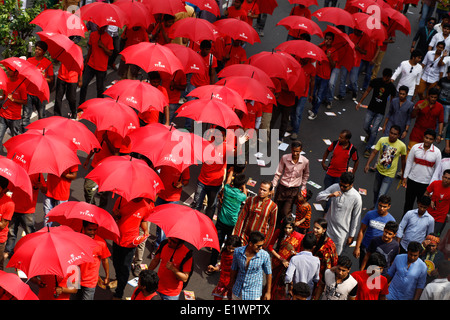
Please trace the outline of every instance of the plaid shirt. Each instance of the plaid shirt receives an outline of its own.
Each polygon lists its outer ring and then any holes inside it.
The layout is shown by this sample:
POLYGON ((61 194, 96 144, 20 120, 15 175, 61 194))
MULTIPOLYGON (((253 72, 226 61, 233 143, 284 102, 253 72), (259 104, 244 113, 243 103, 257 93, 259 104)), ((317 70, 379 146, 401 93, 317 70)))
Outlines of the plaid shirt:
POLYGON ((236 248, 233 258, 231 269, 238 272, 232 291, 234 295, 239 296, 244 300, 257 300, 262 296, 263 280, 263 272, 267 275, 272 273, 270 257, 267 251, 260 249, 249 262, 248 268, 246 267, 247 261, 247 257, 245 254, 246 246, 236 248))

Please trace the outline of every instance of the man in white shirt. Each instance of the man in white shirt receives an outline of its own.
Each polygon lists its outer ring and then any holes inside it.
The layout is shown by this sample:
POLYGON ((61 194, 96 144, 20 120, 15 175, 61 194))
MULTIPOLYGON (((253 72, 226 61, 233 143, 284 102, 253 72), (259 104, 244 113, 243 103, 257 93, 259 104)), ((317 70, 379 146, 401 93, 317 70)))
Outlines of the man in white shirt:
POLYGON ((444 55, 445 42, 442 41, 436 44, 436 50, 432 50, 427 52, 421 64, 423 68, 422 76, 421 77, 419 86, 417 89, 417 93, 419 97, 419 100, 423 100, 427 93, 429 88, 435 86, 444 73, 445 65, 443 65, 443 60, 446 55, 444 55))
POLYGON ((436 48, 437 43, 444 41, 445 43, 445 50, 449 51, 450 47, 450 24, 446 23, 448 24, 442 24, 442 32, 438 32, 438 33, 434 35, 429 44, 428 51, 433 50, 437 49, 436 48))
POLYGON ((401 77, 397 85, 397 92, 402 85, 407 86, 409 90, 408 93, 408 98, 410 101, 414 100, 416 93, 416 88, 420 83, 420 79, 423 69, 422 65, 419 63, 422 61, 423 53, 418 50, 414 50, 411 54, 411 58, 402 62, 397 68, 391 78, 391 81, 394 82, 399 76, 401 77))
POLYGON ((450 261, 446 260, 443 260, 438 263, 436 268, 439 276, 425 287, 420 297, 420 300, 450 300, 450 283, 448 279, 450 275, 450 261))

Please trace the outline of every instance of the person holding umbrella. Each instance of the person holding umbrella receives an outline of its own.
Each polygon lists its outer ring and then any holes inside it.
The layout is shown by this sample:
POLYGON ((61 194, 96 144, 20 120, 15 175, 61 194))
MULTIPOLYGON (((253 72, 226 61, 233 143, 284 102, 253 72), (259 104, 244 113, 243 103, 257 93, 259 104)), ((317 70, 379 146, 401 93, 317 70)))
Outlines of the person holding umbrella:
POLYGON ((0 176, 0 270, 4 270, 4 252, 8 235, 8 228, 9 222, 12 218, 14 212, 15 206, 14 202, 12 200, 6 193, 8 189, 9 180, 2 176, 0 176))

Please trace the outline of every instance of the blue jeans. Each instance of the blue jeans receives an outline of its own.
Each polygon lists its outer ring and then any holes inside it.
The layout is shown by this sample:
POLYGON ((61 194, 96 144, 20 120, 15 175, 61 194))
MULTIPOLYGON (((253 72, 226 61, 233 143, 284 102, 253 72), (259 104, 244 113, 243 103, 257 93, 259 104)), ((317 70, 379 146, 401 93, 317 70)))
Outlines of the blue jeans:
POLYGON ((328 90, 327 94, 326 99, 327 102, 331 102, 333 100, 336 84, 338 83, 340 72, 340 68, 334 68, 331 72, 331 73, 328 86, 328 90))
POLYGON ((324 79, 320 77, 316 76, 315 81, 315 86, 314 90, 315 96, 315 101, 313 105, 312 112, 316 115, 320 106, 322 102, 323 101, 327 98, 328 90, 329 79, 324 79))
POLYGON ((207 203, 207 207, 205 213, 208 217, 212 219, 213 217, 216 206, 216 202, 217 195, 221 189, 223 185, 215 186, 209 186, 202 183, 199 180, 197 183, 197 188, 195 193, 193 202, 191 207, 197 211, 201 211, 203 206, 203 201, 206 195, 208 198, 207 203))
POLYGON ((372 74, 373 69, 375 65, 376 64, 370 64, 370 61, 362 60, 358 71, 358 76, 361 72, 365 71, 366 73, 363 80, 362 90, 365 91, 367 88, 370 82, 372 74))
MULTIPOLYGON (((196 98, 191 96, 187 96, 190 92, 196 88, 195 86, 190 83, 188 83, 186 87, 185 93, 186 91, 186 97, 187 101, 192 101, 190 100, 198 99, 196 98)), ((185 128, 189 130, 192 129, 193 121, 193 120, 189 118, 185 118, 185 128)))
POLYGON ((136 248, 135 247, 131 248, 127 248, 120 246, 113 241, 112 253, 112 257, 113 265, 115 270, 117 282, 117 286, 113 297, 122 298, 123 296, 125 287, 126 287, 131 269, 131 265, 134 257, 136 248))
POLYGON ((444 126, 446 126, 447 125, 450 114, 450 105, 443 105, 444 109, 444 126))
POLYGON ((79 300, 90 301, 94 300, 94 299, 96 288, 90 288, 82 286, 81 287, 81 288, 77 290, 77 293, 73 294, 72 297, 73 300, 79 300))
MULTIPOLYGON (((156 237, 155 244, 156 248, 159 247, 160 243, 166 238, 164 231, 158 226, 157 225, 156 233, 156 237)), ((155 203, 155 206, 166 204, 175 203, 175 204, 179 202, 177 201, 171 201, 173 202, 167 201, 159 197, 158 198, 155 203)))
POLYGON ((179 294, 175 296, 168 296, 163 294, 159 292, 157 292, 161 299, 164 300, 179 300, 179 294))
POLYGON ((365 116, 363 128, 366 133, 367 133, 368 137, 366 146, 366 150, 371 150, 371 148, 374 143, 377 136, 378 130, 379 127, 384 117, 384 115, 382 114, 376 113, 368 109, 365 116))
POLYGON ((350 73, 344 66, 341 70, 341 74, 339 91, 339 95, 343 97, 345 97, 346 93, 346 88, 347 76, 349 76, 349 88, 353 93, 357 93, 358 91, 358 82, 359 66, 355 67, 353 67, 350 71, 350 73))
POLYGON ((46 216, 48 213, 50 211, 55 207, 60 204, 69 201, 67 200, 58 200, 45 196, 43 204, 44 215, 45 213, 44 221, 45 225, 50 225, 50 227, 52 223, 47 223, 48 219, 46 216))
POLYGON ((20 129, 21 119, 15 120, 5 119, 7 118, 0 117, 0 147, 4 146, 3 145, 3 139, 6 132, 8 128, 9 128, 11 132, 11 136, 15 136, 19 134, 20 134, 20 129))
POLYGON ((297 102, 295 109, 293 108, 291 116, 291 124, 293 128, 292 133, 297 133, 298 135, 300 124, 302 119, 302 115, 305 105, 307 101, 307 97, 300 97, 297 102))
POLYGON ((46 118, 45 117, 45 111, 46 105, 45 101, 41 102, 37 96, 28 95, 27 100, 27 104, 23 105, 22 110, 22 118, 21 129, 22 133, 26 132, 26 131, 25 127, 29 125, 31 122, 31 117, 33 110, 33 106, 36 110, 38 115, 38 119, 46 118))
MULTIPOLYGON (((425 26, 426 22, 426 21, 433 13, 435 5, 431 6, 429 6, 423 2, 422 3, 422 12, 421 17, 419 21, 419 27, 417 28, 421 28, 425 26)), ((437 13, 439 16, 438 12, 437 13)))
POLYGON ((378 202, 379 196, 387 194, 394 179, 395 178, 388 177, 379 173, 377 169, 375 173, 374 187, 373 185, 374 201, 374 208, 377 208, 377 204, 378 202))

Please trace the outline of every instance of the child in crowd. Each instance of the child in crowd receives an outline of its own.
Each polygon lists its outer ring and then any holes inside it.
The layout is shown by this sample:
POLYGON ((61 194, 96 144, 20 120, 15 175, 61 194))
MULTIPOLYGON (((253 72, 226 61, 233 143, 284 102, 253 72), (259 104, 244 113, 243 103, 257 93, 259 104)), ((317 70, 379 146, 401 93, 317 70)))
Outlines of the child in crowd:
POLYGON ((312 191, 307 189, 303 189, 298 195, 297 199, 296 208, 294 230, 300 233, 305 234, 309 231, 310 226, 311 214, 311 206, 308 202, 312 196, 312 191))

